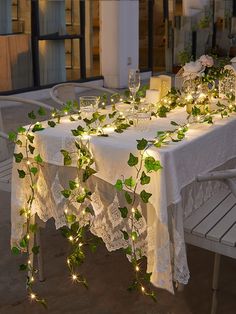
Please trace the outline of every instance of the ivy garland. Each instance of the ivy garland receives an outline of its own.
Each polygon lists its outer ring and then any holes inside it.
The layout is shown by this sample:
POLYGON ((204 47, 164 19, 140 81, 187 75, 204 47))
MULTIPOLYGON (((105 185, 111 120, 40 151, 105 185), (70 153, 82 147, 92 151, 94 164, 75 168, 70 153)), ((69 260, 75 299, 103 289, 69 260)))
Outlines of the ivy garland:
MULTIPOLYGON (((106 115, 101 110, 93 113, 92 118, 83 118, 84 126, 79 125, 76 129, 70 130, 75 138, 75 143, 74 151, 61 150, 65 166, 72 166, 72 161, 76 160, 77 170, 77 175, 75 179, 68 182, 68 187, 61 192, 68 202, 68 207, 65 211, 67 226, 61 228, 62 233, 68 240, 71 246, 71 252, 67 259, 67 264, 73 281, 82 284, 87 288, 88 284, 83 275, 79 273, 78 268, 85 260, 85 247, 89 247, 92 251, 96 250, 99 240, 88 233, 94 213, 93 209, 89 204, 93 192, 88 188, 87 181, 89 177, 96 173, 93 166, 95 161, 90 151, 86 135, 107 136, 106 128, 112 126, 117 133, 121 133, 133 125, 133 121, 116 110, 116 103, 120 101, 130 103, 130 93, 126 91, 123 95, 115 94, 111 96, 112 112, 106 115), (76 204, 82 209, 75 214, 69 209, 76 204)), ((212 124, 215 115, 220 114, 222 118, 227 117, 232 113, 236 112, 236 106, 233 98, 231 94, 228 98, 229 106, 218 102, 218 109, 211 112, 207 108, 204 112, 200 109, 201 103, 194 102, 186 123, 180 124, 171 120, 172 129, 165 131, 158 131, 154 139, 148 140, 143 138, 137 141, 137 147, 138 155, 136 156, 131 153, 127 162, 129 166, 135 168, 136 176, 127 178, 123 176, 116 181, 115 188, 125 194, 126 205, 119 208, 121 217, 129 221, 132 228, 120 230, 127 245, 124 251, 133 265, 134 279, 128 290, 138 290, 150 297, 155 301, 156 297, 150 283, 151 273, 147 273, 143 264, 143 252, 137 245, 140 235, 137 224, 143 215, 137 207, 137 188, 147 186, 151 180, 150 173, 160 171, 162 167, 159 161, 148 155, 148 149, 153 146, 159 148, 172 142, 178 142, 184 139, 189 129, 190 124, 196 121, 191 121, 191 117, 196 117, 198 122, 212 124)), ((32 264, 32 256, 39 254, 40 247, 30 244, 38 228, 37 224, 33 221, 32 208, 35 197, 35 191, 39 169, 43 164, 42 158, 34 145, 34 134, 44 129, 44 125, 36 121, 38 117, 45 116, 46 113, 41 107, 36 114, 33 110, 28 115, 32 123, 26 128, 21 127, 15 132, 9 133, 9 139, 20 147, 20 152, 14 154, 15 161, 19 166, 22 162, 22 168, 17 169, 19 178, 28 180, 30 191, 26 207, 20 209, 19 214, 25 217, 24 234, 19 243, 11 249, 14 255, 23 254, 27 255, 26 263, 20 265, 20 270, 26 272, 27 290, 30 298, 46 307, 46 301, 35 293, 33 287, 37 273, 32 264)), ((153 106, 152 116, 166 117, 167 113, 179 106, 186 106, 189 100, 183 99, 179 91, 172 89, 158 104, 153 106)), ((52 119, 48 121, 48 126, 54 128, 64 115, 69 115, 71 121, 83 120, 77 102, 68 102, 62 110, 56 110, 52 112, 52 119)), ((143 188, 140 194, 140 198, 144 205, 148 203, 151 195, 143 188)), ((140 104, 140 98, 145 96, 146 86, 137 93, 135 104, 137 108, 140 104)), ((105 108, 109 98, 104 94, 100 99, 101 108, 105 108)))

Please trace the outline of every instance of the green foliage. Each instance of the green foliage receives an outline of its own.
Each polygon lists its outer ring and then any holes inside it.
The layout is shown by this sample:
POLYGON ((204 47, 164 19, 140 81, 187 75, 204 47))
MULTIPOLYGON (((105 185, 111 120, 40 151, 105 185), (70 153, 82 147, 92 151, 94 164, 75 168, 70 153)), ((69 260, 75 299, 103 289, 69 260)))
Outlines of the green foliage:
POLYGON ((134 156, 131 152, 130 154, 128 162, 128 164, 131 168, 132 167, 138 164, 138 157, 134 156))

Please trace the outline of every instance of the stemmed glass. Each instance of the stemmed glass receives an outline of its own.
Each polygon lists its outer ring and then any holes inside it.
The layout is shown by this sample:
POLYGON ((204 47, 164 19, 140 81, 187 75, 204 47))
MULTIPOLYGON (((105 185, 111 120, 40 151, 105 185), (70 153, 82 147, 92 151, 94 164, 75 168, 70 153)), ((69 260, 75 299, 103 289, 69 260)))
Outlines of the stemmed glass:
POLYGON ((130 92, 132 96, 133 103, 135 102, 135 98, 136 94, 139 89, 140 85, 140 71, 137 69, 131 69, 129 70, 128 81, 128 85, 130 92))

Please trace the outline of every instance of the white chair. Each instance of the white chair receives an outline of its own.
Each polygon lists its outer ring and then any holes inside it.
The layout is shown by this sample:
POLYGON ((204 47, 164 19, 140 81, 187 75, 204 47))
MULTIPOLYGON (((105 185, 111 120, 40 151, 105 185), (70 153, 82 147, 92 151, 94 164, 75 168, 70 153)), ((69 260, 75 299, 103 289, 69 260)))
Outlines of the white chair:
POLYGON ((232 179, 236 178, 236 169, 230 169, 232 170, 217 171, 202 175, 197 177, 197 181, 220 180, 224 181, 229 186, 230 190, 223 190, 213 196, 198 209, 185 219, 184 223, 185 237, 186 243, 211 251, 215 253, 212 289, 213 291, 213 297, 212 301, 211 314, 215 314, 217 309, 217 294, 219 277, 220 263, 220 257, 223 255, 236 259, 236 182, 232 179))
MULTIPOLYGON (((0 191, 4 191, 9 192, 11 191, 11 181, 12 165, 13 159, 10 155, 10 151, 9 151, 7 143, 8 139, 8 135, 2 130, 4 130, 1 109, 8 107, 18 106, 22 104, 37 106, 44 108, 51 111, 55 109, 51 106, 47 105, 38 101, 21 98, 13 96, 0 96, 0 148, 1 146, 0 153, 0 191)), ((41 249, 40 252, 37 256, 38 265, 39 271, 39 277, 40 281, 43 281, 43 272, 42 253, 41 249)), ((37 244, 41 247, 40 238, 40 229, 38 228, 35 238, 37 244)), ((39 220, 36 216, 35 219, 39 220)))
POLYGON ((117 94, 117 91, 97 86, 92 86, 87 84, 81 83, 69 82, 71 83, 62 83, 54 86, 50 91, 50 95, 53 100, 58 104, 61 106, 65 105, 67 101, 73 101, 77 100, 76 94, 76 90, 80 89, 80 92, 83 92, 85 90, 90 90, 94 92, 94 91, 98 93, 98 91, 100 96, 102 94, 100 93, 112 95, 113 94, 117 94))

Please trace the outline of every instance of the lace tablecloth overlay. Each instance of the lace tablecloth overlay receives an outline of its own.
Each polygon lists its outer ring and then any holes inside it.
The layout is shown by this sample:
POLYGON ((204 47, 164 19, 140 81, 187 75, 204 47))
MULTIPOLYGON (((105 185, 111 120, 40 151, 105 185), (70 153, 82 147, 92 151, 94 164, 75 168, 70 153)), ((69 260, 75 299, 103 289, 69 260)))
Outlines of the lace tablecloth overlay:
MULTIPOLYGON (((183 217, 188 215, 219 189, 226 188, 218 182, 196 183, 195 179, 198 174, 221 166, 234 167, 235 163, 233 159, 236 155, 236 122, 235 117, 222 119, 218 117, 213 125, 196 124, 191 126, 186 139, 178 143, 174 143, 159 149, 153 147, 148 149, 148 154, 160 160, 163 167, 161 171, 151 174, 151 182, 146 189, 152 195, 148 206, 139 205, 144 217, 138 222, 141 238, 138 244, 143 250, 147 258, 148 272, 152 272, 151 280, 154 285, 173 292, 173 280, 184 284, 188 283, 189 275, 184 238, 183 223, 183 217)), ((136 140, 142 138, 151 139, 155 136, 157 131, 170 129, 170 120, 181 123, 186 120, 186 114, 184 109, 176 109, 165 118, 159 118, 149 122, 146 128, 141 130, 137 127, 133 127, 121 134, 110 133, 108 138, 103 137, 91 136, 89 140, 90 149, 95 158, 97 174, 89 180, 89 184, 94 192, 92 198, 92 204, 95 214, 91 232, 103 239, 109 251, 116 250, 126 245, 120 230, 124 228, 118 207, 125 203, 121 195, 115 191, 113 186, 117 179, 123 174, 127 177, 135 174, 133 169, 126 164, 130 153, 136 154, 136 140)), ((75 168, 63 166, 63 160, 60 149, 73 150, 74 140, 70 130, 76 128, 79 122, 72 122, 65 118, 54 128, 48 128, 35 134, 35 143, 36 149, 42 156, 44 163, 37 176, 36 198, 32 209, 44 222, 53 216, 57 229, 65 225, 64 210, 68 206, 60 191, 67 187, 68 181, 73 179, 76 173, 75 168)), ((11 240, 13 244, 20 239, 23 232, 22 225, 24 218, 19 215, 19 210, 26 204, 28 192, 27 179, 20 180, 17 171, 18 165, 14 164, 12 177, 11 240)), ((79 208, 71 208, 76 212, 79 208)), ((15 150, 19 152, 19 146, 15 150)))

